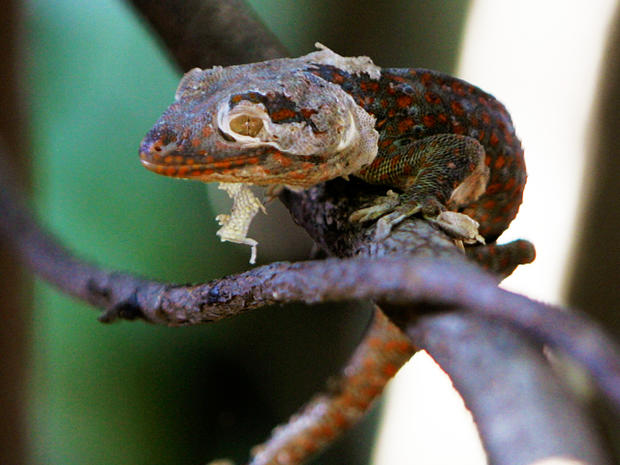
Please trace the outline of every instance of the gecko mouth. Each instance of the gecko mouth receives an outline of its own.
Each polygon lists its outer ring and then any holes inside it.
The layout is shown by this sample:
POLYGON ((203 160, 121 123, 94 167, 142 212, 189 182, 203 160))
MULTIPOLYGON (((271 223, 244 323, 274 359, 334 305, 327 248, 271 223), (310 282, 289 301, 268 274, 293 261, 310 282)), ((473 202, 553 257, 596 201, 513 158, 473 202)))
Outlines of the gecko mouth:
POLYGON ((208 177, 214 181, 235 181, 239 182, 239 178, 254 176, 253 169, 259 165, 260 158, 256 156, 251 156, 237 157, 206 162, 195 162, 194 159, 185 157, 180 155, 167 155, 164 157, 152 157, 150 153, 140 152, 140 158, 141 164, 149 170, 159 174, 171 177, 186 178, 203 178, 208 177))

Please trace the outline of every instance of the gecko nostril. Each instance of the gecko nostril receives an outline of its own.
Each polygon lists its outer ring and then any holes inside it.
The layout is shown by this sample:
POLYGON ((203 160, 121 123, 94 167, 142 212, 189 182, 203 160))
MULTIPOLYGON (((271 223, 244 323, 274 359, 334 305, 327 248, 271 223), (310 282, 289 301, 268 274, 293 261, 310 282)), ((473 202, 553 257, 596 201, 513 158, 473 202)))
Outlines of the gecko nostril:
POLYGON ((167 128, 154 128, 146 134, 141 144, 139 153, 142 160, 146 162, 157 162, 166 156, 178 150, 177 137, 175 132, 167 128))

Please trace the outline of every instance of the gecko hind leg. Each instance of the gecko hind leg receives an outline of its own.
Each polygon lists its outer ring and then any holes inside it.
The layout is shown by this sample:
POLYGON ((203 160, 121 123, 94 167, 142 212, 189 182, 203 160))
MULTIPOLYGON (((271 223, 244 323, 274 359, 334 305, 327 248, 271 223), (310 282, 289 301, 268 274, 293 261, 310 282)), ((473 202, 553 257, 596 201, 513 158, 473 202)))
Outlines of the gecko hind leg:
POLYGON ((468 243, 485 242, 478 232, 478 223, 467 215, 452 211, 477 199, 484 191, 488 181, 489 171, 485 163, 485 150, 477 140, 467 136, 451 134, 439 134, 415 141, 403 147, 381 163, 373 163, 359 173, 360 178, 372 183, 382 183, 396 186, 404 191, 401 195, 389 191, 386 197, 380 197, 373 205, 354 212, 349 219, 355 222, 365 222, 379 218, 375 235, 378 240, 387 236, 393 227, 408 217, 419 214, 440 228, 456 240, 468 243), (385 165, 389 166, 388 172, 385 165))

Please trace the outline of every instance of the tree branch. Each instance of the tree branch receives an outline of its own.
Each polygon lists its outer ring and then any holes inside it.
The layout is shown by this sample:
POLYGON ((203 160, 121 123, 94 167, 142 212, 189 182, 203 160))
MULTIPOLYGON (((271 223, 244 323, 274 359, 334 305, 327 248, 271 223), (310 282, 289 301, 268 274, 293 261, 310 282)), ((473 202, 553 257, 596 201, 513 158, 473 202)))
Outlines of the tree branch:
POLYGON ((448 313, 444 315, 425 317, 408 326, 407 334, 417 346, 425 349, 450 376, 456 388, 474 415, 490 464, 521 465, 537 463, 552 457, 584 461, 579 463, 597 464, 608 463, 597 444, 593 428, 580 405, 553 374, 538 345, 514 332, 511 327, 471 315, 448 313))
MULTIPOLYGON (((459 307, 491 319, 504 321, 534 337, 567 353, 585 366, 592 374, 604 393, 620 408, 620 353, 608 336, 583 315, 533 301, 523 296, 498 288, 496 278, 454 254, 450 260, 407 256, 361 257, 291 263, 281 262, 255 268, 246 272, 198 285, 175 285, 139 278, 127 273, 108 271, 82 261, 72 255, 48 234, 41 230, 24 207, 11 193, 9 167, 0 165, 0 229, 19 252, 23 261, 40 276, 67 293, 106 310, 101 317, 102 321, 111 321, 117 318, 133 319, 139 317, 153 323, 175 326, 212 322, 267 305, 295 302, 311 303, 360 299, 371 299, 394 307, 389 313, 402 329, 417 315, 416 309, 400 307, 414 302, 439 307, 459 307)), ((405 234, 409 227, 416 227, 422 236, 436 230, 422 220, 414 219, 396 230, 395 234, 405 234)), ((393 238, 375 244, 375 250, 380 251, 383 243, 389 248, 393 238)), ((0 160, 7 160, 3 152, 0 160)))
POLYGON ((145 0, 130 0, 134 7, 150 24, 172 55, 174 60, 184 71, 196 66, 206 68, 216 65, 229 65, 253 62, 288 56, 287 50, 273 34, 265 28, 252 10, 242 0, 228 0, 224 2, 213 0, 160 0, 156 2, 145 0))

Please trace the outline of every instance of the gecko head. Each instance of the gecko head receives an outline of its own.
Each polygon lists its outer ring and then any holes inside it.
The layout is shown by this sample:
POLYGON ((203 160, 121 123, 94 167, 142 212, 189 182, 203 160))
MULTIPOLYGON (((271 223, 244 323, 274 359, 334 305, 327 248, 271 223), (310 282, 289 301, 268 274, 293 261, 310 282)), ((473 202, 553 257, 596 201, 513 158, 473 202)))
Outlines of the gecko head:
POLYGON ((197 179, 207 182, 238 182, 258 184, 282 184, 305 187, 329 179, 354 172, 374 158, 378 136, 374 128, 374 118, 357 105, 351 96, 335 85, 312 73, 312 67, 302 59, 284 59, 225 68, 217 67, 208 70, 194 69, 188 72, 180 82, 174 101, 143 140, 140 150, 141 163, 149 169, 168 176, 197 179))

